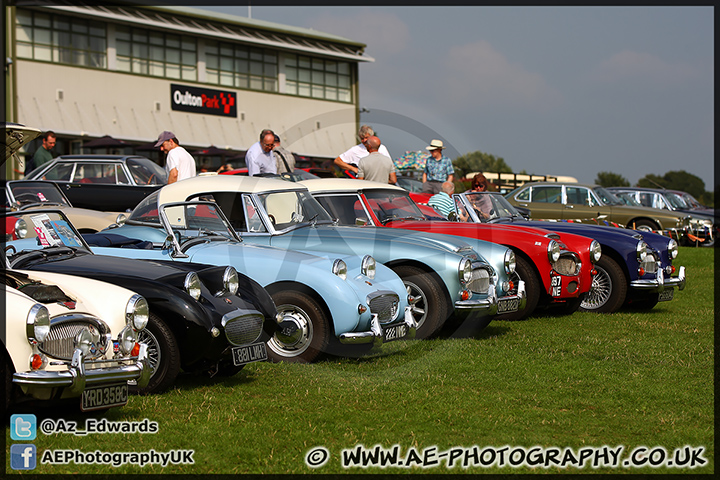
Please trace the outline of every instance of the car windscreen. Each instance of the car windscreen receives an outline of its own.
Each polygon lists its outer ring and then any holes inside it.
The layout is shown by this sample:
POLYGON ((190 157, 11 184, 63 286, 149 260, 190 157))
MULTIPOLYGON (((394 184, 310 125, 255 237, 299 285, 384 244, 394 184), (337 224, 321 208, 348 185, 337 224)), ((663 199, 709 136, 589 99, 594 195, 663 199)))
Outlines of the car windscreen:
POLYGON ((606 205, 623 205, 623 202, 621 201, 611 193, 607 190, 602 187, 595 187, 593 190, 602 202, 606 205))
POLYGON ((395 219, 405 219, 409 218, 420 219, 425 219, 424 215, 406 192, 402 192, 390 190, 381 190, 364 190, 363 192, 375 214, 382 223, 395 219))
POLYGON ((163 185, 167 183, 167 175, 164 169, 157 164, 146 158, 142 157, 135 158, 128 158, 126 164, 134 180, 137 185, 163 185))
POLYGON ((258 194, 257 197, 260 203, 265 210, 272 223, 275 230, 283 230, 303 223, 313 222, 317 223, 324 222, 332 223, 332 218, 328 213, 308 192, 292 190, 258 194))
POLYGON ((17 182, 10 182, 7 184, 17 205, 21 208, 28 205, 47 204, 69 205, 67 200, 55 184, 49 182, 31 181, 19 181, 17 182))

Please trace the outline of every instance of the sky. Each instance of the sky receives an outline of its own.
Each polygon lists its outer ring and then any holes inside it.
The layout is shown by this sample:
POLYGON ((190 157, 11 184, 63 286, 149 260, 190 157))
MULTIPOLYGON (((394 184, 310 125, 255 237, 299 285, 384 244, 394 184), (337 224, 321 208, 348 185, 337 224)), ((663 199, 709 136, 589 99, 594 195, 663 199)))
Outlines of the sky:
POLYGON ((365 54, 376 60, 359 66, 360 106, 369 111, 361 114, 361 122, 371 125, 395 159, 408 150, 422 150, 434 137, 444 140, 450 157, 478 150, 502 158, 516 172, 572 176, 584 183, 593 183, 601 170, 620 174, 633 184, 647 174, 663 175, 669 171, 684 170, 700 177, 709 191, 714 183, 714 14, 713 7, 279 7, 216 6, 199 8, 322 31, 367 44, 365 54))

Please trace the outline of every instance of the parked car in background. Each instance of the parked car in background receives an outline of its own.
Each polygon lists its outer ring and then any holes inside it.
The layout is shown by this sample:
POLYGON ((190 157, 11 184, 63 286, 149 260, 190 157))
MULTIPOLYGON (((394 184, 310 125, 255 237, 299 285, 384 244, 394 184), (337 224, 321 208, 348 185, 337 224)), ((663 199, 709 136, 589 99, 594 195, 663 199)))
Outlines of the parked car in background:
POLYGON ((672 212, 679 215, 691 216, 693 220, 697 222, 698 227, 681 238, 686 245, 714 246, 717 233, 717 227, 714 223, 714 213, 697 210, 687 204, 682 196, 669 190, 637 187, 610 187, 606 189, 615 194, 622 194, 632 198, 643 206, 672 212))
POLYGON ((21 211, 29 209, 46 208, 61 209, 81 233, 93 233, 106 228, 111 224, 125 222, 125 214, 116 214, 87 209, 73 207, 67 198, 55 183, 44 181, 8 181, 2 180, 0 184, 4 186, 6 202, 6 207, 14 211, 21 211))
POLYGON ((508 227, 490 227, 486 225, 427 220, 408 192, 401 188, 391 185, 361 180, 339 179, 321 179, 303 183, 317 200, 343 225, 364 225, 422 232, 426 234, 440 234, 461 237, 475 247, 482 252, 483 243, 492 242, 512 250, 516 261, 515 272, 524 283, 527 297, 526 307, 516 312, 508 312, 499 318, 515 320, 525 318, 532 313, 536 306, 556 306, 569 313, 576 310, 592 282, 592 264, 600 257, 600 248, 589 239, 570 234, 564 236, 534 228, 508 227))
POLYGON ((603 221, 613 222, 631 229, 659 232, 671 235, 679 240, 688 233, 695 234, 702 224, 686 215, 644 207, 632 207, 625 205, 606 189, 597 185, 571 184, 548 182, 533 182, 524 185, 505 195, 511 205, 528 208, 532 219, 545 220, 567 220, 598 224, 603 221))
POLYGON ((112 212, 124 212, 132 209, 149 194, 167 183, 167 176, 164 169, 146 157, 134 155, 62 155, 27 174, 24 180, 47 180, 57 183, 66 196, 75 207, 112 212))
MULTIPOLYGON (((205 201, 160 203, 160 190, 151 195, 133 211, 125 225, 106 232, 151 242, 152 249, 131 249, 94 247, 95 252, 124 257, 150 259, 168 259, 180 264, 191 261, 212 264, 229 263, 258 282, 269 291, 281 315, 279 331, 270 336, 268 343, 270 358, 276 361, 313 362, 323 353, 345 356, 353 355, 388 341, 414 336, 415 326, 408 303, 408 295, 402 282, 391 270, 375 262, 371 255, 361 256, 326 254, 314 255, 297 251, 247 244, 238 238, 229 222, 215 203, 205 201)), ((222 177, 195 177, 168 186, 178 185, 195 180, 209 180, 213 185, 222 177)), ((291 183, 274 180, 284 186, 291 183)), ((227 181, 239 177, 224 177, 227 181)))
POLYGON ((148 303, 143 297, 132 291, 99 281, 65 275, 12 269, 3 254, 2 287, 6 306, 1 350, 5 412, 10 406, 29 402, 56 405, 60 403, 77 402, 82 411, 103 410, 128 403, 128 382, 132 381, 141 388, 148 384, 151 372, 147 346, 140 339, 149 318, 148 303))
MULTIPOLYGON (((395 231, 376 231, 337 226, 327 212, 310 194, 304 185, 266 178, 242 177, 194 178, 165 187, 158 192, 158 203, 205 199, 215 202, 227 214, 233 227, 245 242, 323 254, 332 253, 342 255, 371 255, 402 278, 412 299, 412 310, 417 326, 417 338, 426 338, 435 334, 455 311, 477 314, 479 323, 486 324, 498 310, 516 311, 524 301, 524 289, 514 294, 502 289, 514 271, 514 258, 510 250, 488 242, 476 242, 484 251, 472 248, 466 241, 456 238, 395 231), (486 259, 486 253, 497 262, 491 266, 486 259)), ((310 182, 332 180, 318 179, 310 182)))
MULTIPOLYGON (((147 299, 150 308, 148 325, 140 334, 139 340, 147 344, 152 374, 146 387, 137 389, 142 393, 160 392, 172 386, 181 369, 187 372, 226 375, 237 373, 246 363, 267 359, 265 344, 259 339, 264 327, 268 334, 276 332, 276 308, 269 296, 258 284, 238 274, 233 267, 165 262, 149 262, 94 254, 81 235, 60 210, 43 209, 14 212, 37 232, 37 237, 7 242, 6 253, 10 267, 38 272, 60 273, 99 280, 133 290, 147 299)), ((125 241, 123 252, 148 245, 125 241)), ((104 295, 101 290, 87 290, 100 300, 104 295)), ((104 234, 92 234, 104 238, 105 243, 114 242, 104 234)))
POLYGON ((481 222, 496 225, 525 225, 536 226, 558 232, 574 233, 595 239, 601 246, 602 256, 593 266, 596 271, 590 291, 580 304, 580 310, 608 313, 615 312, 626 304, 638 309, 650 309, 660 301, 668 301, 673 299, 675 288, 682 290, 685 286, 685 267, 677 268, 672 264, 678 253, 678 244, 674 239, 651 232, 643 232, 607 226, 551 221, 530 221, 523 216, 501 194, 489 192, 471 192, 454 195, 456 212, 471 222, 481 222), (478 214, 473 206, 481 203, 490 205, 491 214, 488 219, 478 214), (487 198, 483 203, 478 198, 487 198))
POLYGON ((667 190, 682 197, 682 198, 692 211, 699 211, 702 213, 708 213, 716 216, 716 212, 714 208, 703 205, 692 195, 690 193, 678 190, 667 190))

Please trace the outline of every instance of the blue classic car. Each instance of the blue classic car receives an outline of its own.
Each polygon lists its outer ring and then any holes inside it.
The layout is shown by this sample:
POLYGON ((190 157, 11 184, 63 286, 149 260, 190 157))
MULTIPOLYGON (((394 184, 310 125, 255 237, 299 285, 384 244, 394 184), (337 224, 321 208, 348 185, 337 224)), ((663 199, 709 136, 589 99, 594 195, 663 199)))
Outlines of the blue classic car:
POLYGON ((125 225, 106 231, 123 237, 145 241, 150 248, 119 248, 115 245, 92 248, 96 253, 124 257, 222 265, 230 264, 262 285, 271 295, 282 318, 281 330, 268 339, 269 357, 276 361, 311 362, 322 352, 347 356, 365 347, 348 347, 359 344, 371 347, 384 342, 414 335, 415 325, 408 303, 408 297, 402 282, 391 270, 379 264, 370 256, 322 256, 276 248, 245 244, 238 238, 225 217, 214 203, 204 201, 171 203, 157 206, 157 194, 153 194, 135 209, 125 225))
POLYGON ((601 245, 602 255, 595 267, 598 273, 594 276, 591 290, 581 303, 580 309, 585 311, 614 312, 626 304, 638 309, 650 309, 660 301, 672 301, 675 286, 681 291, 685 286, 685 267, 676 268, 672 263, 679 251, 676 240, 655 233, 603 226, 565 222, 529 221, 499 193, 470 192, 454 195, 456 210, 459 217, 467 217, 471 222, 509 223, 527 225, 560 232, 572 233, 595 239, 601 245), (492 206, 490 219, 481 218, 475 210, 481 196, 492 206))
POLYGON ((421 232, 401 231, 337 226, 325 209, 312 197, 304 185, 266 178, 230 176, 192 178, 166 186, 143 201, 131 215, 128 224, 133 223, 150 205, 189 200, 209 200, 215 202, 228 217, 233 228, 248 243, 326 254, 360 255, 369 254, 394 271, 402 278, 411 297, 418 338, 427 338, 436 333, 452 313, 466 314, 483 327, 497 312, 512 312, 523 308, 526 301, 525 284, 515 277, 515 256, 511 249, 489 242, 421 232), (508 293, 517 286, 518 290, 513 294, 508 293))

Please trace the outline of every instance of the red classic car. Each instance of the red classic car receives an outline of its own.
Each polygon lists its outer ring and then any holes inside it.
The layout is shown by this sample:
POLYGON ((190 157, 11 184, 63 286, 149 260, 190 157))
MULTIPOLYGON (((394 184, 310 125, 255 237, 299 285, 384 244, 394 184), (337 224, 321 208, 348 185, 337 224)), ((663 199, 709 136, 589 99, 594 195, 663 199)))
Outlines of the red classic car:
POLYGON ((405 190, 391 185, 360 180, 340 179, 319 179, 301 182, 341 225, 366 225, 398 228, 459 236, 502 244, 515 252, 517 264, 516 271, 525 282, 528 299, 526 309, 500 318, 519 319, 529 316, 536 306, 556 306, 566 313, 575 311, 591 287, 594 272, 593 263, 600 259, 600 245, 594 240, 573 234, 559 233, 537 228, 427 220, 405 190))

